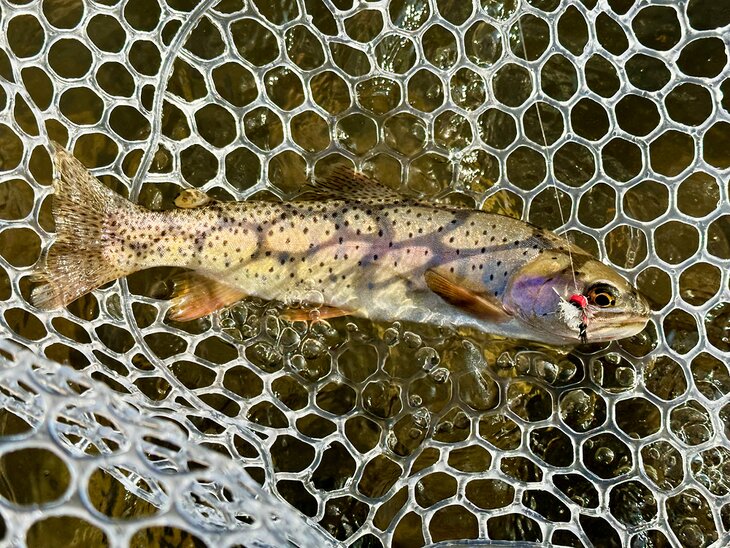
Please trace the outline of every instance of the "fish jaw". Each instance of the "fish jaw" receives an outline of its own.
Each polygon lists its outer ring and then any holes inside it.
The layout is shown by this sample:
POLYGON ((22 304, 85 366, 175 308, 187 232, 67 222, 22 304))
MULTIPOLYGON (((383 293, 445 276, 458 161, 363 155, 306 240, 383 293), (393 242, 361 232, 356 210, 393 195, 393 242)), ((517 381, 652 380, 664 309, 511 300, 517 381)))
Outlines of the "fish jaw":
POLYGON ((587 339, 591 342, 604 342, 632 337, 644 330, 650 320, 651 314, 650 306, 644 297, 634 290, 626 297, 632 301, 628 308, 634 311, 612 315, 608 314, 604 315, 593 314, 587 325, 587 339))
POLYGON ((589 342, 606 342, 614 340, 620 340, 634 336, 644 330, 649 320, 648 318, 637 318, 623 321, 622 325, 600 325, 591 327, 589 323, 587 338, 589 342))

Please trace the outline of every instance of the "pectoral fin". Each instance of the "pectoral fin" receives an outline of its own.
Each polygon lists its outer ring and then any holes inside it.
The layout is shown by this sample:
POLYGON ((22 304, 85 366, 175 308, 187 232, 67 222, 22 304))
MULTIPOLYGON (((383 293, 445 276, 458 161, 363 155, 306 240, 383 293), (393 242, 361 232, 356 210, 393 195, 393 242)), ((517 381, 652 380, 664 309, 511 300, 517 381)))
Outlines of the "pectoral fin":
POLYGON ((290 321, 309 321, 315 319, 327 319, 344 316, 352 314, 351 311, 328 306, 325 305, 313 310, 297 308, 289 308, 283 311, 280 316, 284 319, 290 321))
POLYGON ((234 303, 240 300, 246 296, 241 290, 216 281, 202 275, 193 272, 184 274, 174 279, 174 289, 168 314, 169 319, 177 321, 188 321, 200 318, 234 303))
POLYGON ((475 293, 459 285, 433 270, 427 270, 424 275, 425 281, 429 289, 441 297, 444 301, 469 313, 476 317, 498 323, 507 321, 512 317, 504 309, 501 304, 487 295, 475 293))

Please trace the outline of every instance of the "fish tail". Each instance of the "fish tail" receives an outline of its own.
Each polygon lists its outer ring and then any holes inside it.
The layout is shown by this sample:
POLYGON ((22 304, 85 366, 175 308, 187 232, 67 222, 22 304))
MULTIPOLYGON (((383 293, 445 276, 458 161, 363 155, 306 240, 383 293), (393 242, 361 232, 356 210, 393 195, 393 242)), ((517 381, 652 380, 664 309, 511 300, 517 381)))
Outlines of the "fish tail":
POLYGON ((55 150, 54 162, 59 176, 53 183, 54 191, 52 210, 57 234, 52 246, 41 259, 42 268, 34 275, 33 281, 41 283, 32 290, 31 300, 34 306, 43 309, 53 309, 65 306, 77 298, 104 284, 131 273, 136 269, 134 265, 121 262, 110 247, 111 242, 119 241, 120 218, 129 221, 141 209, 102 184, 74 157, 60 145, 53 143, 55 150))

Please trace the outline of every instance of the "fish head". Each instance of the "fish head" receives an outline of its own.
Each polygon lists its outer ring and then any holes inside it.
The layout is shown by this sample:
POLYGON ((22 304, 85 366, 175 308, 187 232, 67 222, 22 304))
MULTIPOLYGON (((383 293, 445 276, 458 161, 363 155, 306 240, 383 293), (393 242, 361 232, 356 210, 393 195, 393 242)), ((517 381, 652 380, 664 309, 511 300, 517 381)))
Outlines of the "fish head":
POLYGON ((544 252, 512 274, 505 291, 503 305, 506 310, 545 335, 545 339, 563 340, 567 342, 601 342, 631 337, 645 328, 650 316, 650 308, 645 298, 622 276, 612 268, 586 254, 575 252, 571 258, 568 254, 544 252))

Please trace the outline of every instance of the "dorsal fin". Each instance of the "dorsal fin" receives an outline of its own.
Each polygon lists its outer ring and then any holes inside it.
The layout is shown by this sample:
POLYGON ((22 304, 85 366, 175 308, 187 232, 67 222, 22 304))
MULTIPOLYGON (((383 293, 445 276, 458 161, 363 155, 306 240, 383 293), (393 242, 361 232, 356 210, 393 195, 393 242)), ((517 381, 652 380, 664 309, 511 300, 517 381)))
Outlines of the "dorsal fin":
POLYGON ((401 193, 396 190, 381 183, 373 179, 362 173, 358 173, 346 166, 342 165, 337 165, 331 171, 327 177, 322 180, 318 181, 316 187, 326 189, 331 192, 337 192, 354 200, 368 201, 379 200, 390 202, 399 200, 414 199, 401 193))
POLYGON ((361 173, 356 172, 350 167, 342 165, 335 165, 326 177, 319 178, 313 183, 303 187, 303 191, 295 200, 300 201, 313 201, 327 199, 345 200, 373 205, 398 203, 452 210, 473 208, 454 204, 442 203, 436 200, 422 198, 416 195, 405 193, 387 186, 361 173))
POLYGON ((355 172, 352 168, 342 165, 338 165, 333 167, 325 177, 319 178, 312 184, 304 186, 302 193, 295 199, 304 200, 340 199, 356 202, 378 204, 386 204, 406 201, 415 203, 417 200, 379 182, 361 173, 355 172))

